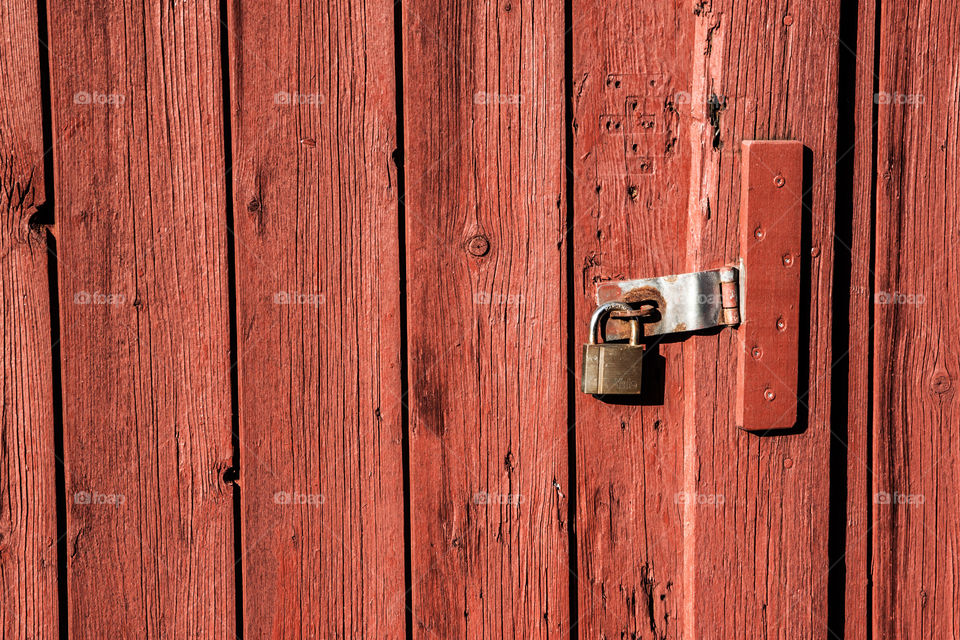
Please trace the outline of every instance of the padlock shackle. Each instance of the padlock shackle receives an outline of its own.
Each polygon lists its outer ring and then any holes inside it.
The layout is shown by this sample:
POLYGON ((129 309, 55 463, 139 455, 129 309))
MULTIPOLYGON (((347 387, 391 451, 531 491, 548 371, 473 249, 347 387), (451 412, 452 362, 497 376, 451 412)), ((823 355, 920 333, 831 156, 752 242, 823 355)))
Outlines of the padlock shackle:
MULTIPOLYGON (((598 306, 591 317, 589 329, 589 340, 588 344, 597 344, 596 340, 600 328, 600 324, 609 313, 613 311, 630 311, 634 310, 628 304, 618 301, 611 301, 598 306)), ((631 328, 630 345, 638 345, 640 341, 640 321, 636 318, 630 319, 631 328)))

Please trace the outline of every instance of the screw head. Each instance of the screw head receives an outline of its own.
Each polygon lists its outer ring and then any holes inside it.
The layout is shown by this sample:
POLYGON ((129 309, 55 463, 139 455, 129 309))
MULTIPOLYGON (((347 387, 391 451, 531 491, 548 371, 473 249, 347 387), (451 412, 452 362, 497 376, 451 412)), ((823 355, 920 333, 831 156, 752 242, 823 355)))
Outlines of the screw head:
POLYGON ((782 188, 785 184, 785 179, 781 174, 777 174, 774 179, 774 183, 778 188, 782 188))
POLYGON ((812 247, 810 251, 810 253, 811 257, 815 258, 819 257, 820 253, 820 248, 818 247, 812 247))
POLYGON ((777 321, 776 326, 779 331, 784 331, 786 327, 786 325, 784 320, 781 316, 777 321))
POLYGON ((792 266, 793 262, 794 262, 794 258, 791 254, 787 253, 782 256, 782 261, 784 266, 788 267, 792 266))
POLYGON ((765 232, 762 227, 757 227, 754 232, 755 237, 758 239, 763 239, 765 235, 765 232))
POLYGON ((776 396, 775 392, 772 389, 768 388, 764 391, 764 396, 767 401, 771 401, 771 402, 775 400, 776 396))
POLYGON ((762 351, 760 347, 756 346, 752 348, 751 352, 751 356, 755 359, 759 360, 762 356, 762 351))

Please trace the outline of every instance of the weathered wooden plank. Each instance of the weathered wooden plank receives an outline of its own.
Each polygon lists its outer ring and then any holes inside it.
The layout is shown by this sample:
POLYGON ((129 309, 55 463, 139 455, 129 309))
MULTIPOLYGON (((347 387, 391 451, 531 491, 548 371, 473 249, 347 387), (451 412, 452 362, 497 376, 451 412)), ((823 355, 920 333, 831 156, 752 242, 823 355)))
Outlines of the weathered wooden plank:
POLYGON ((873 638, 940 638, 960 635, 957 607, 960 566, 957 553, 960 500, 956 489, 960 457, 955 441, 959 411, 955 386, 960 375, 960 350, 957 240, 960 235, 960 206, 955 195, 960 185, 960 142, 957 131, 960 21, 954 5, 941 1, 918 3, 881 2, 878 29, 876 233, 873 436, 873 638))
POLYGON ((80 0, 49 0, 49 21, 62 341, 70 637, 234 637, 232 490, 221 478, 231 463, 228 286, 218 7, 215 2, 165 3, 91 3, 80 0))
MULTIPOLYGON (((687 3, 575 0, 573 7, 573 69, 574 185, 573 237, 575 277, 575 339, 579 343, 586 341, 589 316, 595 306, 595 284, 605 280, 682 273, 685 263, 680 247, 685 231, 690 172, 689 116, 682 124, 680 117, 693 81, 691 66, 694 18, 687 3), (642 127, 642 119, 654 126, 642 127)), ((576 399, 577 441, 577 520, 580 632, 582 638, 656 637, 677 638, 680 632, 683 528, 677 500, 683 488, 683 378, 681 345, 665 343, 645 356, 644 377, 654 380, 654 395, 637 405, 608 404, 580 394, 576 399)))
POLYGON ((397 169, 391 156, 397 149, 393 3, 381 0, 366 4, 337 0, 333 2, 230 3, 233 151, 237 262, 244 622, 246 637, 399 638, 405 633, 400 294, 397 169))
MULTIPOLYGON (((717 377, 703 374, 722 360, 729 334, 691 344, 686 374, 692 384, 686 423, 695 431, 685 463, 691 493, 724 495, 724 505, 719 510, 690 503, 685 516, 693 520, 691 537, 684 541, 686 562, 698 567, 689 622, 693 635, 735 636, 753 627, 761 634, 787 638, 827 636, 829 481, 831 399, 833 236, 836 201, 838 36, 840 20, 839 3, 831 0, 806 3, 802 6, 765 5, 733 0, 713 3, 699 15, 695 56, 703 49, 703 100, 714 94, 730 97, 712 116, 720 126, 695 142, 691 226, 687 247, 689 269, 714 260, 734 260, 743 249, 733 239, 742 198, 738 178, 743 164, 734 152, 743 139, 793 139, 804 143, 809 157, 804 184, 788 183, 782 188, 804 203, 806 221, 794 230, 810 248, 799 263, 807 286, 801 288, 799 411, 796 434, 764 436, 732 430, 729 418, 729 396, 737 382, 726 366, 717 367, 717 377), (731 603, 718 615, 717 602, 731 603)), ((700 112, 699 127, 710 128, 709 112, 700 112)))
POLYGON ((54 425, 47 243, 45 230, 31 227, 31 218, 45 199, 46 178, 44 170, 37 9, 36 2, 13 0, 0 5, 0 135, 0 210, 5 218, 0 226, 0 315, 2 319, 0 386, 3 410, 0 420, 0 617, 0 636, 13 639, 50 638, 58 634, 58 617, 54 425))
POLYGON ((811 150, 810 187, 788 185, 795 197, 807 199, 815 257, 801 265, 810 275, 808 321, 801 329, 802 363, 802 421, 793 434, 767 437, 738 430, 734 427, 736 335, 730 330, 659 345, 660 372, 644 366, 663 393, 662 403, 654 392, 637 407, 579 398, 577 405, 578 520, 581 632, 584 637, 739 637, 749 628, 788 638, 823 634, 826 625, 827 537, 832 250, 836 116, 837 5, 826 1, 795 9, 737 1, 632 4, 581 2, 574 4, 575 234, 576 264, 583 264, 576 308, 578 340, 584 339, 596 281, 717 268, 739 256, 740 146, 744 139, 797 139, 811 150))
POLYGON ((567 509, 567 375, 565 312, 563 30, 563 4, 556 1, 461 2, 449 7, 424 0, 402 2, 408 300, 413 625, 416 637, 557 637, 570 632, 567 509))

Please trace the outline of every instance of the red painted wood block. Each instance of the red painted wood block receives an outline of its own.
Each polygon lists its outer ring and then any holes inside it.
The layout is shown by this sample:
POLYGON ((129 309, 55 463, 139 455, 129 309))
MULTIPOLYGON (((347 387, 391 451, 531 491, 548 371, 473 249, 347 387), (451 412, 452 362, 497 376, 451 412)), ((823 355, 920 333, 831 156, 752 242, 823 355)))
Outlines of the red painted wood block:
POLYGON ((803 144, 797 141, 744 141, 743 147, 742 195, 743 201, 740 220, 742 262, 741 277, 741 325, 739 329, 738 384, 735 419, 737 427, 749 430, 790 429, 797 421, 799 311, 801 276, 801 227, 803 180, 803 144))

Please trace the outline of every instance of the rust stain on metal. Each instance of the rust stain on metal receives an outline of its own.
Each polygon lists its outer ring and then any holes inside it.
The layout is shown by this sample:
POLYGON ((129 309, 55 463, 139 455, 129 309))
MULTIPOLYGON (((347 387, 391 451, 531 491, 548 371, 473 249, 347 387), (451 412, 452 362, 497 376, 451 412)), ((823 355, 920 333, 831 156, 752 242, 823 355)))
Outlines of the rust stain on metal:
POLYGON ((666 302, 661 292, 654 287, 647 286, 621 291, 619 283, 613 282, 606 286, 614 288, 607 291, 598 288, 598 296, 599 300, 616 299, 625 302, 634 307, 634 311, 615 311, 611 313, 606 325, 606 333, 609 340, 620 340, 628 338, 631 330, 628 318, 635 317, 647 318, 648 323, 653 321, 649 318, 656 317, 657 312, 665 308, 666 302))
POLYGON ((662 309, 665 305, 665 301, 659 290, 653 287, 648 286, 631 290, 625 293, 623 297, 624 301, 630 304, 638 304, 648 302, 654 304, 657 308, 662 309))

